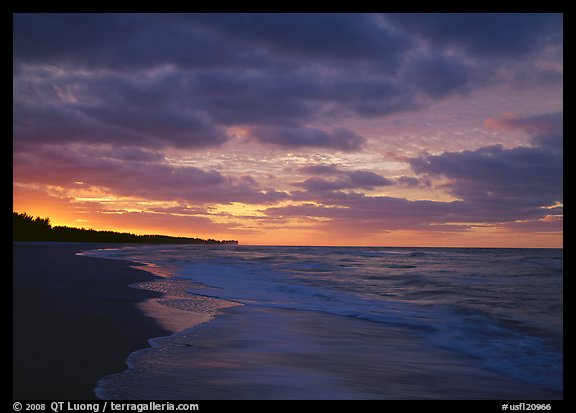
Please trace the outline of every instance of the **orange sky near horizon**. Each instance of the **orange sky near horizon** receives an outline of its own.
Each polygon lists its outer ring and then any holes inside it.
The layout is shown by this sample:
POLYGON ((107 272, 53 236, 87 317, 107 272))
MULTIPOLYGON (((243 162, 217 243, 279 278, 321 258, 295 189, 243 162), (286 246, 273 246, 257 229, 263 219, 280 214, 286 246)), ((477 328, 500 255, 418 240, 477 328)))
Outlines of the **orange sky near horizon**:
MULTIPOLYGON (((124 226, 112 220, 108 223, 104 220, 95 225, 90 225, 87 220, 69 218, 58 214, 62 211, 56 208, 52 214, 41 213, 46 209, 40 207, 31 215, 46 217, 54 216, 58 218, 51 218, 51 224, 55 226, 65 226, 134 233, 140 235, 155 234, 190 237, 197 237, 205 239, 212 238, 220 240, 231 239, 239 240, 240 245, 295 246, 363 246, 386 247, 451 247, 474 248, 563 248, 563 241, 562 234, 552 233, 532 233, 528 236, 503 230, 478 230, 471 233, 458 234, 454 233, 439 234, 415 231, 394 231, 390 233, 352 238, 343 237, 339 238, 332 234, 297 229, 273 230, 264 234, 239 236, 235 234, 202 232, 196 232, 192 229, 188 230, 177 229, 177 225, 143 225, 137 218, 132 224, 129 220, 124 226)), ((19 211, 24 212, 36 210, 33 207, 19 211)))

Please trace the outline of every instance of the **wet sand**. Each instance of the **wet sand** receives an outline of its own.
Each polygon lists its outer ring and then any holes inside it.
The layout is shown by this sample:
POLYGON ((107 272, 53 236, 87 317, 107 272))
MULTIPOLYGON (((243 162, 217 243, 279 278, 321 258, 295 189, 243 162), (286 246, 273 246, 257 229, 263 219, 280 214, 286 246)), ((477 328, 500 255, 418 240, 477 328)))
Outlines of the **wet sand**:
POLYGON ((79 256, 75 252, 101 246, 92 244, 24 243, 14 243, 13 256, 13 399, 95 399, 94 388, 98 380, 104 376, 127 369, 126 359, 131 352, 147 347, 149 338, 171 334, 155 321, 147 317, 138 309, 137 305, 162 294, 128 287, 130 283, 155 279, 150 273, 132 268, 130 262, 79 256))
POLYGON ((431 346, 414 330, 348 317, 342 317, 320 312, 269 308, 246 305, 230 308, 210 322, 168 337, 154 339, 154 347, 131 354, 129 361, 132 369, 106 377, 100 383, 102 398, 120 399, 256 400, 342 400, 424 400, 441 399, 534 400, 561 399, 562 395, 483 369, 474 358, 431 346))

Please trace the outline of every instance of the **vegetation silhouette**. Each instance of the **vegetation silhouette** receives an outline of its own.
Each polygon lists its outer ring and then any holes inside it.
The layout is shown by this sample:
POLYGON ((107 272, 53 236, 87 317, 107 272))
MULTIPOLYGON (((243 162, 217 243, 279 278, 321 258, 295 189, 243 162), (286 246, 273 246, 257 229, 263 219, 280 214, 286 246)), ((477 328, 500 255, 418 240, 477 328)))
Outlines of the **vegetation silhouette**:
POLYGON ((138 235, 130 233, 123 233, 112 231, 69 227, 67 226, 51 226, 49 218, 34 217, 26 213, 21 213, 13 212, 13 241, 41 241, 64 242, 84 242, 107 243, 131 243, 154 244, 239 244, 234 240, 228 240, 220 241, 212 239, 205 240, 199 238, 177 237, 162 235, 138 235))

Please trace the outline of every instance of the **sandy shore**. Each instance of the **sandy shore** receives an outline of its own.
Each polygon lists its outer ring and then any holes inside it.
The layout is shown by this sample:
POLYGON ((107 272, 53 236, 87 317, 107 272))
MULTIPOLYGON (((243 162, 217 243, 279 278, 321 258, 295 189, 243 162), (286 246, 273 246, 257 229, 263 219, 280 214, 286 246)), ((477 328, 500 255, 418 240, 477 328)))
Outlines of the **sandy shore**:
POLYGON ((105 378, 100 384, 106 398, 119 399, 255 400, 340 400, 419 400, 487 399, 492 400, 545 400, 562 399, 561 395, 484 369, 472 358, 428 345, 416 331, 328 313, 248 306, 232 307, 210 322, 174 335, 155 340, 155 346, 132 354, 130 358, 132 369, 105 378))
POLYGON ((429 345, 415 331, 327 313, 248 306, 230 307, 208 324, 209 316, 225 306, 219 300, 189 295, 178 296, 189 280, 159 278, 147 272, 131 268, 131 262, 73 255, 76 251, 99 247, 91 244, 14 244, 13 267, 13 399, 95 399, 95 387, 100 380, 99 394, 121 399, 464 399, 558 399, 562 396, 481 368, 475 359, 429 345), (203 322, 199 327, 171 335, 174 331, 203 322), (148 339, 160 336, 153 348, 149 348, 148 339), (145 289, 129 288, 136 281, 145 289), (128 355, 133 369, 126 370, 128 355), (160 305, 158 298, 168 302, 160 305))
POLYGON ((95 399, 94 388, 98 380, 108 374, 123 371, 126 367, 126 357, 133 351, 147 347, 149 338, 167 335, 168 331, 138 310, 137 305, 162 294, 128 287, 130 283, 154 279, 150 273, 130 268, 131 262, 76 256, 75 252, 93 247, 86 244, 14 243, 13 258, 13 399, 95 399))

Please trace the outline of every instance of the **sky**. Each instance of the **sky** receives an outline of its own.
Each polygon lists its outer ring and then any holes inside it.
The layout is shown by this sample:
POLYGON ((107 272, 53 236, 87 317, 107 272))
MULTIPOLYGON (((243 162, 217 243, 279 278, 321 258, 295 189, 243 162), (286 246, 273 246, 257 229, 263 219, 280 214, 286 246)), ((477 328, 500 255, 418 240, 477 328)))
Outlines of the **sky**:
POLYGON ((153 14, 13 14, 13 210, 51 218, 51 224, 120 231, 237 240, 246 245, 466 246, 471 247, 563 247, 563 15, 539 13, 503 14, 153 14))

